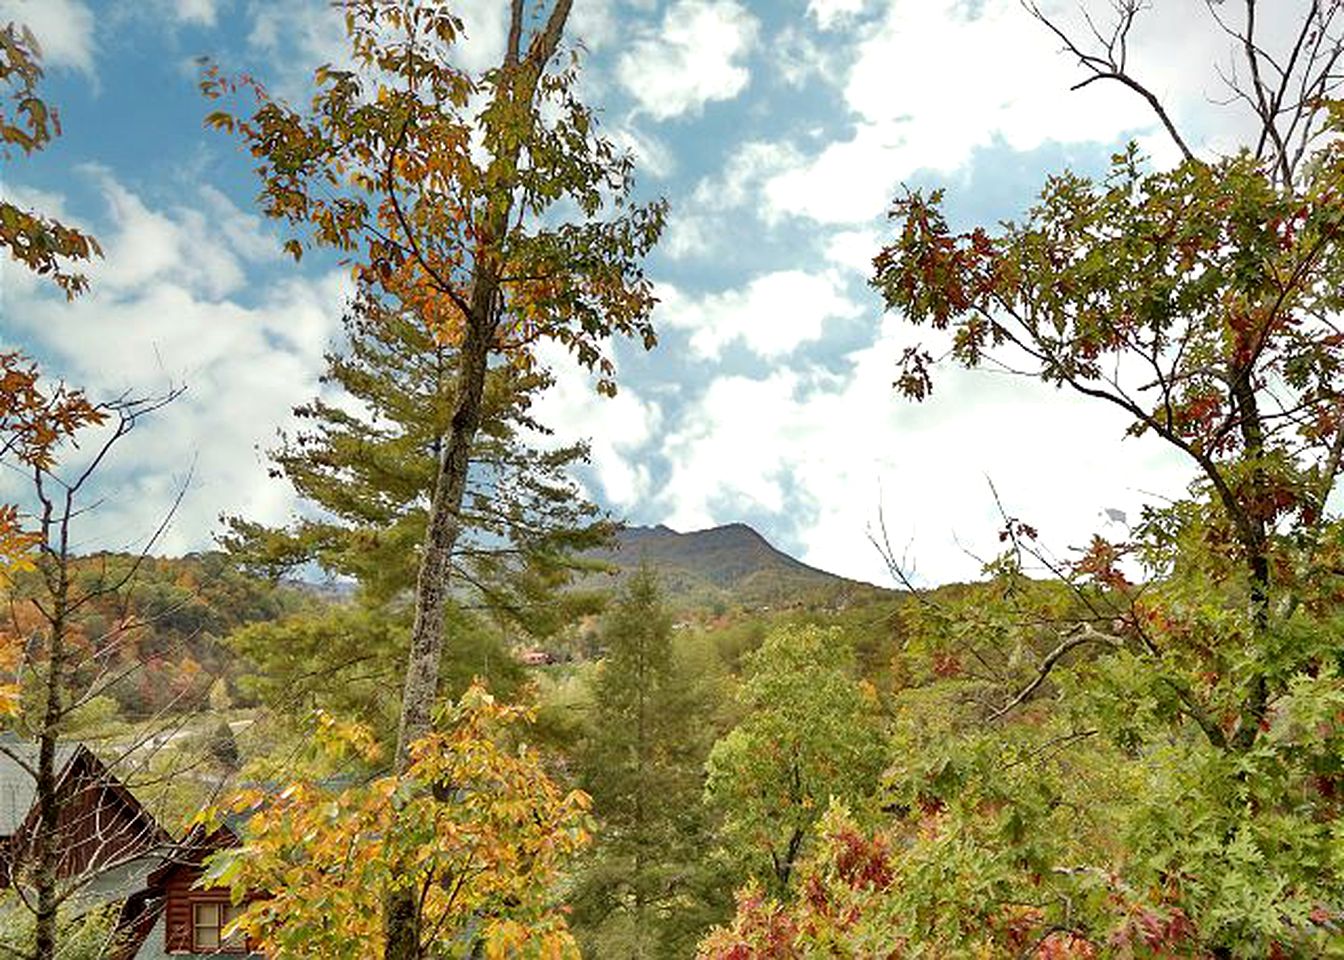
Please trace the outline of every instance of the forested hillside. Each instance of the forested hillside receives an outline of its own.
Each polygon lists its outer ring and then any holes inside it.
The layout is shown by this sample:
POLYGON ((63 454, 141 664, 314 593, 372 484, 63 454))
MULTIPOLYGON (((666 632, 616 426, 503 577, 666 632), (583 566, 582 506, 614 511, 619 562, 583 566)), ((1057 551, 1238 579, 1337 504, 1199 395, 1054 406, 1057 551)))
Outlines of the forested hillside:
POLYGON ((0 0, 0 248, 0 837, 0 954, 20 960, 133 960, 223 954, 278 960, 968 958, 1339 958, 1344 949, 1344 1, 1186 3, 569 0, 90 4, 83 0, 0 0), (174 165, 156 208, 117 177, 153 178, 174 165), (110 210, 84 227, 91 189, 110 210))

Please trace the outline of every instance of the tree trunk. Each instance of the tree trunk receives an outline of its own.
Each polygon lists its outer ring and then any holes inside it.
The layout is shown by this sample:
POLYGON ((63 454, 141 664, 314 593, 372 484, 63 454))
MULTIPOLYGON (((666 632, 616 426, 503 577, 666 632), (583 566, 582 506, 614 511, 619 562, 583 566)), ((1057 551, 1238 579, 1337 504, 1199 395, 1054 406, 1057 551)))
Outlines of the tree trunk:
MULTIPOLYGON (((461 509, 471 462, 471 450, 481 425, 484 384, 502 308, 500 248, 509 231, 513 204, 513 182, 523 143, 530 141, 530 122, 502 153, 492 157, 484 182, 499 184, 486 199, 480 246, 476 251, 457 386, 456 407, 440 461, 417 579, 414 620, 402 702, 396 756, 396 772, 403 773, 410 767, 410 745, 429 732, 444 645, 443 607, 448 591, 452 553, 461 529, 461 509)), ((557 48, 573 0, 558 0, 543 28, 533 39, 524 57, 521 48, 522 0, 512 0, 508 47, 494 94, 496 102, 531 110, 539 79, 557 48)), ((421 919, 413 887, 406 884, 387 890, 383 906, 384 960, 420 960, 421 919)), ((394 867, 393 876, 407 873, 394 867)))
MULTIPOLYGON (((410 745, 429 732, 444 643, 443 607, 449 585, 452 554, 461 528, 460 513, 470 466, 470 451, 481 423, 484 385, 494 324, 488 318, 494 283, 478 283, 472 299, 473 314, 480 300, 485 319, 473 319, 462 347, 456 407, 439 466, 417 581, 414 621, 404 689, 396 757, 396 771, 403 774, 410 766, 410 745)), ((389 890, 384 903, 385 960, 417 960, 420 956, 420 918, 414 891, 408 886, 389 890)))
MULTIPOLYGON (((429 731, 443 645, 443 606, 448 586, 452 555, 460 530, 460 513, 470 467, 470 453, 482 420, 483 392, 494 325, 488 317, 472 321, 462 348, 457 388, 457 401, 448 439, 440 459, 417 581, 414 621, 404 689, 396 758, 398 772, 404 772, 409 764, 409 746, 429 731)), ((473 313, 478 298, 473 296, 473 313)))
MULTIPOLYGON (((1264 425, 1251 379, 1251 372, 1247 370, 1233 379, 1232 394, 1236 403, 1244 454, 1253 463, 1251 495, 1243 500, 1249 534, 1242 537, 1247 571, 1252 620, 1257 639, 1264 641, 1270 625, 1270 595, 1269 534, 1265 516, 1268 482, 1261 460, 1264 455, 1264 425)), ((1241 712, 1240 726, 1231 741, 1233 747, 1245 751, 1255 744, 1267 714, 1269 695, 1268 683, 1264 672, 1256 675, 1241 712)))
POLYGON ((56 841, 57 815, 54 760, 55 750, 55 736, 44 730, 40 738, 36 786, 38 815, 32 850, 34 863, 35 911, 34 960, 54 960, 57 950, 57 870, 59 851, 56 841))
POLYGON ((59 811, 55 758, 62 709, 61 696, 65 660, 64 629, 68 591, 68 569, 63 535, 58 569, 55 574, 57 590, 53 600, 53 614, 50 622, 49 663, 42 725, 38 733, 39 751, 35 785, 36 827, 32 840, 35 911, 34 960, 54 960, 57 954, 58 872, 61 855, 59 832, 59 811))

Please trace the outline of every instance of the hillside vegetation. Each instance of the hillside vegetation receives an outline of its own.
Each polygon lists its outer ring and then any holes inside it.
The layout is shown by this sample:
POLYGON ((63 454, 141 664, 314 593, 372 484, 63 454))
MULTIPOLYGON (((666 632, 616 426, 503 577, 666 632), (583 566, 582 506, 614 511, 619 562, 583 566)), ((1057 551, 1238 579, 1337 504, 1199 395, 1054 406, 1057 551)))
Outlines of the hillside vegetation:
POLYGON ((618 585, 643 564, 656 571, 668 604, 690 610, 724 610, 734 607, 842 606, 860 599, 874 599, 889 592, 880 587, 851 580, 811 567, 773 547, 762 535, 746 524, 736 523, 682 534, 662 525, 651 527, 629 526, 618 531, 611 548, 591 552, 593 558, 616 568, 618 585))

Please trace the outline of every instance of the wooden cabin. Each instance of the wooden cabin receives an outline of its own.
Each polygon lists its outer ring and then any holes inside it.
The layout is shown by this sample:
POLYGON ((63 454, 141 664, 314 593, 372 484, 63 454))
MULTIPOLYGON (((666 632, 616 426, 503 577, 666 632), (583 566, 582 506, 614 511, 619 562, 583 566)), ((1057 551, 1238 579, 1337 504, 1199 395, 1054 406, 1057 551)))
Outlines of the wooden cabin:
MULTIPOLYGON (((139 886, 172 847, 172 839, 123 783, 84 744, 59 745, 55 759, 58 817, 55 840, 59 851, 57 875, 64 890, 72 891, 71 902, 87 909, 116 901, 139 886)), ((36 743, 0 737, 0 886, 27 885, 34 854, 33 849, 38 820, 36 772, 39 752, 36 743)))
MULTIPOLYGON (((196 889, 209 853, 237 843, 237 836, 227 825, 209 833, 197 827, 175 842, 123 783, 83 744, 62 744, 56 754, 58 810, 59 876, 66 889, 76 889, 67 905, 81 911, 121 904, 115 939, 107 960, 142 960, 209 955, 247 957, 248 944, 221 934, 240 908, 232 905, 227 891, 196 889)), ((27 884, 35 820, 37 744, 0 736, 0 886, 27 884)))
POLYGON ((238 835, 227 825, 222 825, 211 833, 197 826, 179 843, 172 857, 148 876, 145 888, 128 898, 123 908, 119 926, 122 932, 118 949, 111 960, 164 960, 171 957, 210 955, 260 958, 242 937, 223 937, 223 929, 244 907, 232 903, 227 889, 200 889, 199 881, 205 870, 204 862, 211 853, 238 844, 238 835))

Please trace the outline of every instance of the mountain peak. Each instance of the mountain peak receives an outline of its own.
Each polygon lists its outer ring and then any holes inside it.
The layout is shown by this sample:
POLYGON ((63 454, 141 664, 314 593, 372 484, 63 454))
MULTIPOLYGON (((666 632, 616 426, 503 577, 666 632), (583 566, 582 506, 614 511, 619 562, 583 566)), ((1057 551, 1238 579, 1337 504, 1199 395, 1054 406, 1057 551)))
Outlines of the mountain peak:
POLYGON ((851 588, 872 589, 869 585, 860 584, 807 565, 774 547, 761 533, 742 521, 683 533, 664 525, 627 527, 617 533, 617 549, 603 558, 626 572, 645 562, 658 573, 670 597, 685 603, 734 601, 752 604, 791 604, 809 602, 824 594, 848 593, 851 588))

